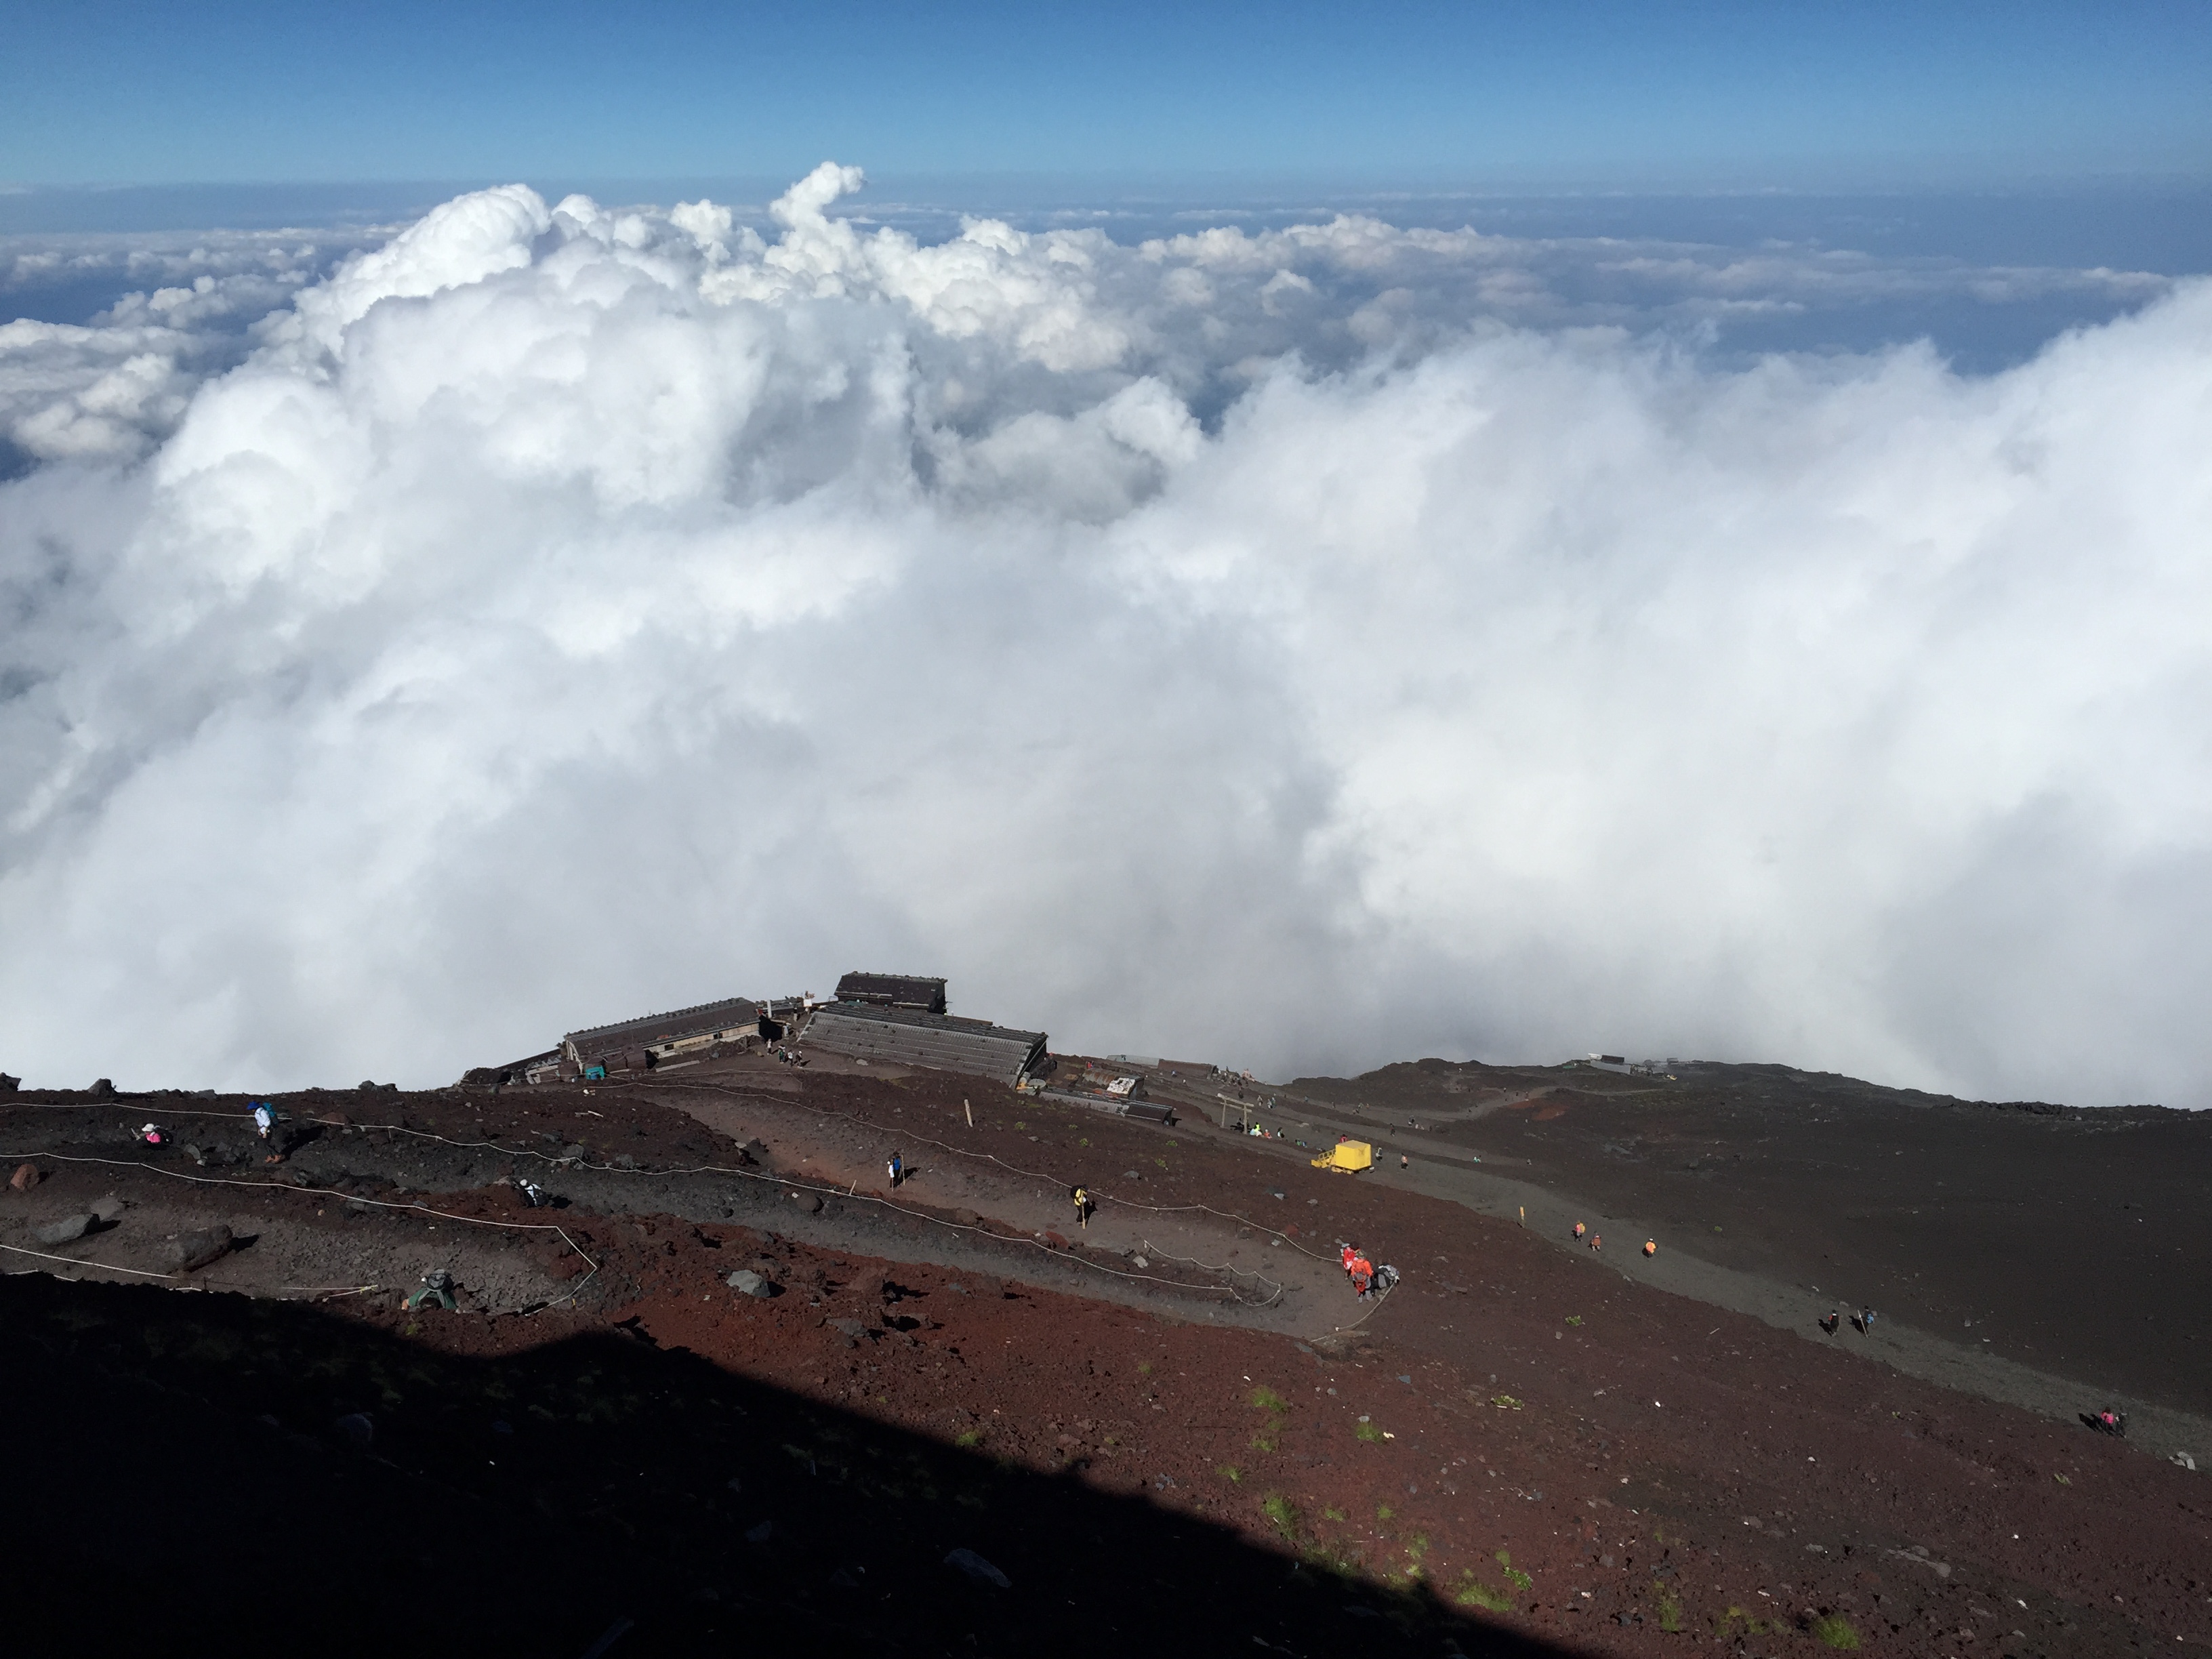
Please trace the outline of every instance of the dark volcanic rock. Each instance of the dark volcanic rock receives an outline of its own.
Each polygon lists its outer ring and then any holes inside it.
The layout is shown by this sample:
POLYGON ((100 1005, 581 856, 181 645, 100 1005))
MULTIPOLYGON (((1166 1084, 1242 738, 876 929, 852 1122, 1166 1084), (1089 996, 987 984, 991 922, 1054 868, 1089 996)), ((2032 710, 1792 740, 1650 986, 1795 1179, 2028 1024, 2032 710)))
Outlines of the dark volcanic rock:
POLYGON ((64 1244, 81 1239, 92 1226, 95 1218, 91 1213, 78 1213, 34 1227, 32 1234, 38 1243, 50 1246, 64 1244))
POLYGON ((191 1231, 163 1243, 156 1255, 163 1266, 173 1272, 190 1272, 215 1261, 231 1250, 234 1240, 230 1229, 220 1224, 210 1228, 191 1231))

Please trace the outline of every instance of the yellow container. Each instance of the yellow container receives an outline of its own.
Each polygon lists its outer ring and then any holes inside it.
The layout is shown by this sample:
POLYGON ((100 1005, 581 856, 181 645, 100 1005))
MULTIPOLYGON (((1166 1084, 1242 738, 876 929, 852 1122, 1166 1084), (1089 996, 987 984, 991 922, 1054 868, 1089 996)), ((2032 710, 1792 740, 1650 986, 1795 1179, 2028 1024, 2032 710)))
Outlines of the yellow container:
POLYGON ((1371 1169, 1374 1162, 1373 1149, 1369 1143, 1346 1140, 1339 1142, 1328 1153, 1310 1161, 1313 1167, 1351 1173, 1371 1169))

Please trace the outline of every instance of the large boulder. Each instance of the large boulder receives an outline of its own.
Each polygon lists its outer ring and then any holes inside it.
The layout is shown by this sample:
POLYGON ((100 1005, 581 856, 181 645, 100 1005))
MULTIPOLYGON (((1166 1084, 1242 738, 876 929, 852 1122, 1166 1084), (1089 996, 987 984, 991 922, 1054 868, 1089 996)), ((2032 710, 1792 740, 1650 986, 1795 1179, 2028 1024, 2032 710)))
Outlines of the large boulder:
POLYGON ((170 1272, 190 1272, 210 1264, 231 1251, 234 1237, 228 1226, 219 1225, 191 1231, 164 1242, 156 1253, 161 1264, 170 1272))

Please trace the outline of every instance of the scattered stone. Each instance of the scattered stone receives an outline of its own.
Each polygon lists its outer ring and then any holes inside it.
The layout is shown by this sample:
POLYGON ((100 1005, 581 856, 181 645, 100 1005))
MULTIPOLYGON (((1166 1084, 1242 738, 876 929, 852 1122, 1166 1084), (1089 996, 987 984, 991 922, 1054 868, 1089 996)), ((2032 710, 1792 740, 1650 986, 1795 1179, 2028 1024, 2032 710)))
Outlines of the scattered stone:
POLYGON ((969 1208, 956 1208, 952 1212, 952 1218, 957 1224, 972 1227, 981 1225, 981 1218, 979 1213, 969 1208))
POLYGON ((228 1226, 217 1225, 210 1228, 191 1231, 165 1242, 156 1253, 161 1266, 173 1272, 191 1272, 216 1261, 230 1250, 234 1239, 228 1226))
POLYGON ((1133 1259, 1134 1266, 1140 1269, 1148 1269, 1151 1265, 1148 1258, 1140 1255, 1133 1259))
POLYGON ((33 1164, 26 1163, 18 1166, 10 1177, 9 1185, 15 1191, 27 1191, 34 1187, 41 1178, 40 1173, 33 1164))
POLYGON ((1049 1247, 1057 1249, 1065 1250, 1070 1248, 1069 1243, 1065 1237, 1055 1231, 1048 1230, 1041 1235, 1043 1242, 1049 1247))
POLYGON ((115 1194, 108 1194, 97 1200, 91 1207, 92 1214, 101 1224, 112 1224, 118 1220, 127 1206, 126 1201, 115 1194))
POLYGON ((2197 1468, 2197 1464, 2191 1454, 2185 1450, 2178 1450, 2172 1455, 2171 1462, 2187 1471, 2195 1472, 2197 1468))
POLYGON ((334 1428, 354 1449, 365 1453, 370 1449, 373 1444, 374 1431, 373 1420, 367 1413, 355 1413, 341 1416, 335 1420, 334 1428))
POLYGON ((616 1155, 611 1161, 611 1166, 616 1169, 629 1171, 636 1171, 640 1167, 635 1158, 627 1153, 616 1155))
POLYGON ((757 1138, 753 1138, 743 1144, 739 1150, 747 1159, 755 1163, 766 1164, 769 1157, 768 1147, 757 1138))
POLYGON ((581 1144, 571 1144, 562 1150, 560 1156, 562 1160, 580 1160, 586 1158, 586 1150, 581 1144))
POLYGON ((769 1541, 773 1534, 773 1525, 771 1521, 763 1520, 746 1531, 744 1535, 747 1542, 757 1544, 763 1544, 769 1541))
POLYGON ((0 1072, 0 1092, 15 1092, 20 1087, 21 1079, 13 1075, 0 1072))
POLYGON ((819 1194, 793 1190, 787 1196, 804 1212, 810 1214, 818 1214, 823 1207, 823 1200, 819 1194))
POLYGON ((101 1078, 95 1080, 88 1091, 95 1097, 103 1098, 112 1097, 117 1092, 112 1079, 101 1078))
POLYGON ((848 1317, 825 1319, 824 1325, 843 1337, 848 1347, 856 1346, 865 1329, 860 1320, 848 1317))
POLYGON ((963 1547, 950 1552, 945 1559, 945 1565, 960 1572, 976 1585, 1005 1589, 1011 1589, 1011 1581, 1000 1569, 975 1552, 963 1547))
POLYGON ((77 1213, 33 1228, 33 1235, 37 1243, 50 1246, 60 1245, 80 1240, 93 1224, 94 1217, 89 1213, 77 1213))
POLYGON ((743 1295, 766 1299, 775 1294, 772 1284, 760 1273, 748 1269, 739 1269, 729 1274, 726 1282, 729 1287, 743 1295))

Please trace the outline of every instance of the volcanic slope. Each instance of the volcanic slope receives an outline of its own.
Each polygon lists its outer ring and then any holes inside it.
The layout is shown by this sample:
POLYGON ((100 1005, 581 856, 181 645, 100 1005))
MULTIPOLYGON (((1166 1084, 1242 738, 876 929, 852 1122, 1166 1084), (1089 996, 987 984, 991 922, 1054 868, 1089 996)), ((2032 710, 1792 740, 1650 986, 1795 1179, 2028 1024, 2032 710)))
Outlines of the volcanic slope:
MULTIPOLYGON (((2212 1332, 2190 1311, 2212 1304, 2212 1115, 2145 1107, 2094 1109, 1963 1101, 1770 1066, 1674 1065, 1673 1077, 1613 1076, 1587 1067, 1494 1067, 1431 1060, 1391 1066, 1355 1079, 1302 1079, 1281 1093, 1283 1113, 1342 1125, 1443 1170, 1479 1165, 1494 1182, 1532 1184, 1559 1201, 1546 1215, 1583 1214, 1626 1243, 1656 1236, 1671 1250, 1775 1284, 1794 1328, 1809 1331, 1820 1314, 1872 1304, 1889 1328, 1907 1328, 2077 1383, 2073 1409, 2112 1401, 2212 1418, 2212 1332)), ((1946 1369, 1972 1386, 1972 1365, 1946 1369)))
POLYGON ((1858 1640, 1879 1652, 2094 1654, 2212 1642, 2212 1520, 2201 1478, 2112 1442, 1939 1388, 1659 1290, 1454 1202, 1310 1168, 1284 1147, 1189 1124, 1163 1131, 937 1073, 879 1079, 707 1067, 630 1086, 285 1097, 290 1144, 272 1154, 244 1127, 243 1100, 26 1095, 0 1105, 8 1160, 42 1177, 0 1198, 0 1238, 25 1272, 8 1278, 9 1394, 42 1429, 21 1450, 11 1565, 41 1593, 17 1618, 23 1651, 78 1651, 149 1634, 237 1651, 386 1650, 425 1630, 491 1651, 674 1652, 708 1651, 740 1632, 767 1650, 1014 1655, 1038 1651, 1674 1652, 1701 1639, 1764 1654, 1858 1640), (185 1540, 116 1565, 108 1520, 134 1508, 191 1519, 185 1540), (1405 1273, 1380 1304, 1353 1302, 1333 1260, 1346 1237, 1405 1273), (165 1236, 219 1222, 240 1246, 190 1273, 163 1266, 165 1236), (34 1231, 115 1196, 118 1218, 71 1242, 42 1244, 34 1231), (455 1272, 460 1311, 398 1305, 435 1265, 455 1272), (1080 1180, 1101 1195, 1099 1217, 1079 1231, 1064 1188, 1080 1180), (892 1191, 878 1162, 897 1150, 919 1172, 892 1191), (149 1118, 175 1133, 163 1148, 129 1139, 149 1118))

